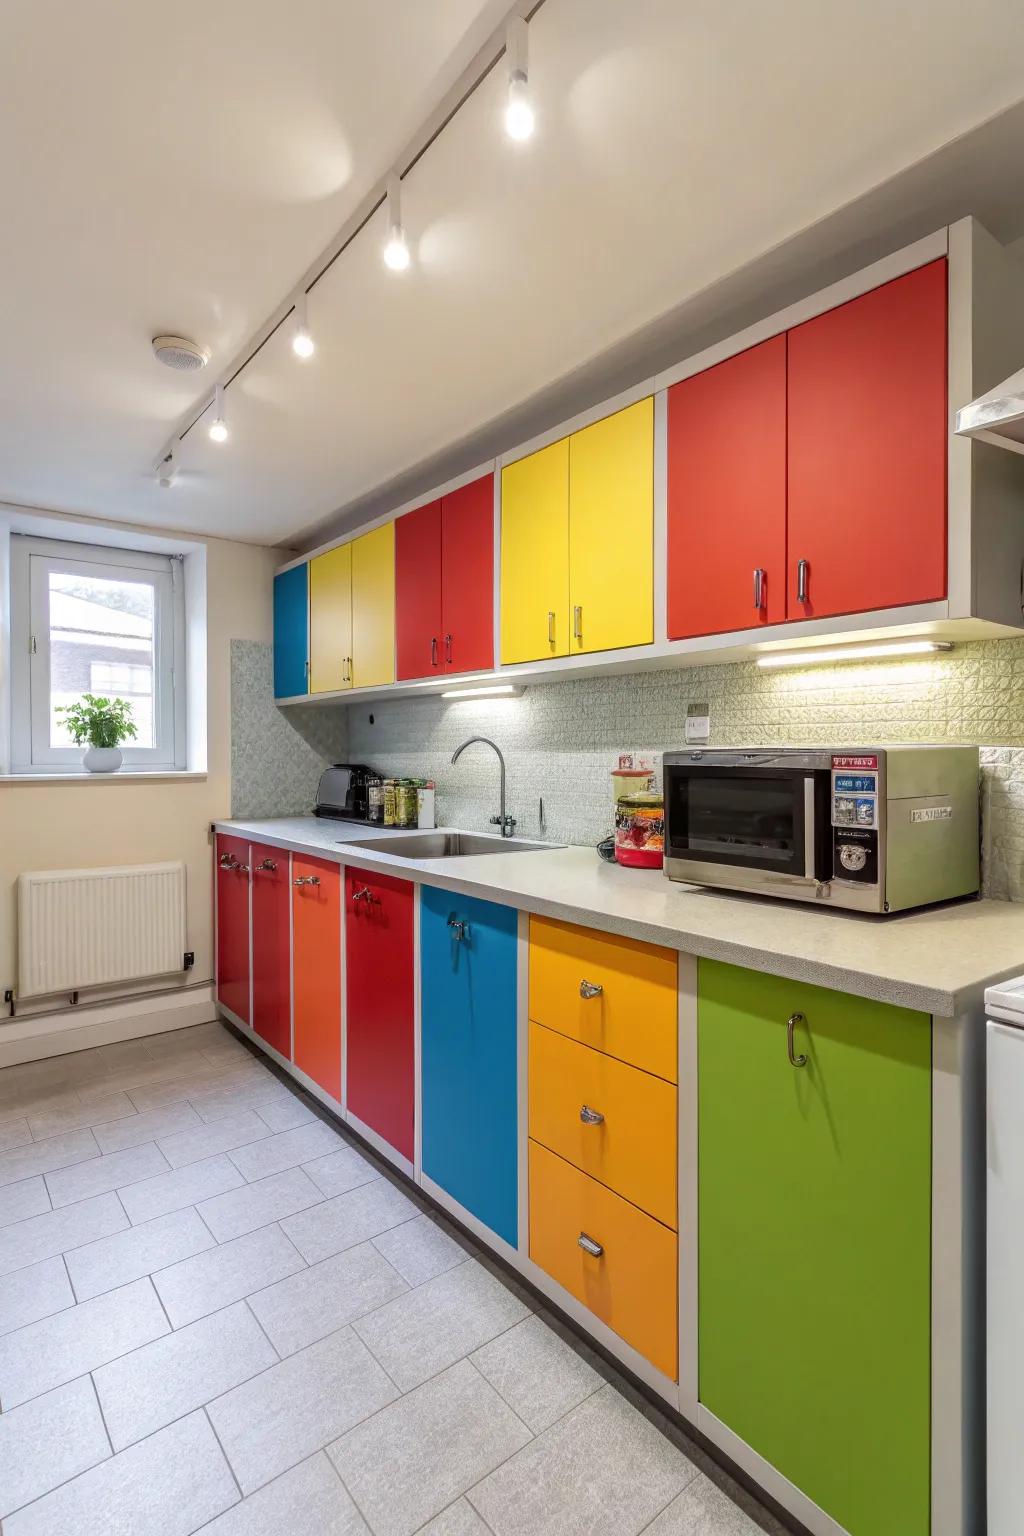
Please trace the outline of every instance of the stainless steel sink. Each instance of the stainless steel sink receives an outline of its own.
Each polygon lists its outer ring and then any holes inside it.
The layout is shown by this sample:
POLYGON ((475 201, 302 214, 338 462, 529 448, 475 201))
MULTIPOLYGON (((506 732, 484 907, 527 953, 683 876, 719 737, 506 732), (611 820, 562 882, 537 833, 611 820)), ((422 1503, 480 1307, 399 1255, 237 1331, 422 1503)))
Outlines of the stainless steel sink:
POLYGON ((355 849, 387 853, 398 857, 418 859, 435 859, 550 849, 553 845, 514 838, 501 838, 497 836, 459 831, 425 831, 371 839, 362 839, 352 845, 355 849))

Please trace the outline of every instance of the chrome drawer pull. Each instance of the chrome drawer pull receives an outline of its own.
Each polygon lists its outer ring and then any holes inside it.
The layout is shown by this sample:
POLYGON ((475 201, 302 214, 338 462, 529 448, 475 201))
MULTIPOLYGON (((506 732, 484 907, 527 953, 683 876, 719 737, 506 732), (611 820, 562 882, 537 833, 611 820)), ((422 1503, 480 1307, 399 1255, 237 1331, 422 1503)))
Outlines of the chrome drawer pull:
POLYGON ((808 1058, 804 1053, 796 1054, 794 1046, 794 1035, 796 1027, 800 1024, 805 1023, 805 1017, 800 1011, 791 1015, 787 1022, 787 1049, 788 1059, 791 1065, 798 1068, 803 1067, 807 1064, 808 1058))
POLYGON ((583 1104, 580 1109, 579 1116, 581 1123, 588 1125, 598 1125, 604 1123, 605 1117, 602 1113, 590 1108, 587 1104, 583 1104))
POLYGON ((352 898, 353 903, 363 901, 370 903, 377 903, 381 899, 373 893, 369 887, 365 886, 353 892, 352 898))
POLYGON ((554 646, 556 642, 555 631, 555 625, 556 615, 554 611, 548 611, 547 620, 548 618, 548 641, 549 645, 554 646))
POLYGON ((574 608, 574 637, 578 642, 582 642, 583 637, 582 624, 582 606, 577 604, 574 608))
POLYGON ((227 853, 220 854, 220 867, 224 869, 234 869, 239 867, 238 862, 234 855, 227 853))
POLYGON ((760 611, 764 606, 765 572, 763 568, 756 568, 754 571, 754 581, 753 585, 754 599, 754 606, 756 610, 760 611))
POLYGON ((798 577, 797 600, 801 603, 808 603, 808 587, 809 565, 808 560, 802 559, 798 561, 798 577))
POLYGON ((584 979, 580 981, 579 994, 581 999, 588 1000, 599 996, 603 994, 603 986, 600 984, 594 984, 584 979))
POLYGON ((579 1247, 589 1255, 593 1257, 598 1258, 602 1256, 604 1252, 603 1246, 581 1230, 577 1240, 579 1247))
POLYGON ((256 871, 276 872, 278 867, 275 861, 269 858, 265 858, 256 867, 256 871))
POLYGON ((311 876, 300 876, 295 878, 293 882, 296 887, 309 886, 320 886, 320 877, 313 875, 311 876))

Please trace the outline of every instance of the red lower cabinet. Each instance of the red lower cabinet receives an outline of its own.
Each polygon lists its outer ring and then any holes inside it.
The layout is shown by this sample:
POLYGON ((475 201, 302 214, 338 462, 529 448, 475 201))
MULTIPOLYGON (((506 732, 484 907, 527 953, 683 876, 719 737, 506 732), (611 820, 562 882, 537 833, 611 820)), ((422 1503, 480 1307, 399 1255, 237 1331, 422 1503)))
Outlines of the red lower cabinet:
POLYGON ((292 858, 292 924, 293 940, 294 1064, 336 1100, 341 1099, 341 871, 336 863, 296 854, 292 858))
POLYGON ((245 840, 219 834, 216 839, 216 871, 217 995, 219 1002, 245 1023, 250 1023, 249 881, 249 846, 245 840))
POLYGON ((284 1058, 291 1058, 290 943, 289 903, 289 852, 281 848, 252 844, 250 850, 252 889, 252 1028, 284 1058))
POLYGON ((414 1156, 415 1074, 414 1051, 414 964, 413 937, 414 887, 410 882, 348 868, 345 873, 346 924, 347 1072, 347 1109, 410 1162, 414 1156))

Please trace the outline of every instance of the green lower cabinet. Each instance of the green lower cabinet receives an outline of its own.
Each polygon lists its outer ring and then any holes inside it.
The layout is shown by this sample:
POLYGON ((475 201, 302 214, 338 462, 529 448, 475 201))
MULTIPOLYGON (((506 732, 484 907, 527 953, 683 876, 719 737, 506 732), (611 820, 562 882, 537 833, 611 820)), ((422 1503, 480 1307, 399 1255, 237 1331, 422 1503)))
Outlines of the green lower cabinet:
POLYGON ((854 1536, 927 1536, 930 1525, 931 1020, 927 1015, 704 960, 699 975, 699 1395, 704 1406, 854 1536), (804 1065, 790 1063, 786 1022, 796 1013, 792 1052, 804 1065))

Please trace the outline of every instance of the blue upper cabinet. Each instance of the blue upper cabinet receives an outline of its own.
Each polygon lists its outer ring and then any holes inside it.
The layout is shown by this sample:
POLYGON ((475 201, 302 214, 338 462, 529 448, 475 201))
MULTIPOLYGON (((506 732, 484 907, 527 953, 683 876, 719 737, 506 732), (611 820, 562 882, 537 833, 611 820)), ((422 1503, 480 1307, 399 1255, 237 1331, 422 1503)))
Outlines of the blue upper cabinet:
POLYGON ((518 1241, 517 1021, 516 1017, 518 913, 513 909, 424 885, 421 889, 422 1161, 423 1173, 514 1248, 518 1241))
POLYGON ((308 565, 304 563, 274 576, 274 697, 283 698, 307 694, 308 687, 308 565))

